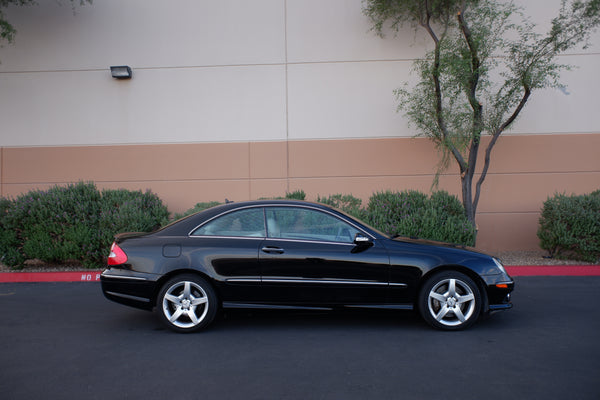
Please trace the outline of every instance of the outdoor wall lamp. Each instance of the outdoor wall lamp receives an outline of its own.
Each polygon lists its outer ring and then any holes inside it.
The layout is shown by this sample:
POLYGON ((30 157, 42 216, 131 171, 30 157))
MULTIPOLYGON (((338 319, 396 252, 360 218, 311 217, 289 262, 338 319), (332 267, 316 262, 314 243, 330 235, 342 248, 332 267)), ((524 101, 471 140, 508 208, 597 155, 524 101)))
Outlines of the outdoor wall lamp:
POLYGON ((112 77, 118 79, 131 79, 132 77, 132 69, 128 66, 111 66, 110 68, 112 77))

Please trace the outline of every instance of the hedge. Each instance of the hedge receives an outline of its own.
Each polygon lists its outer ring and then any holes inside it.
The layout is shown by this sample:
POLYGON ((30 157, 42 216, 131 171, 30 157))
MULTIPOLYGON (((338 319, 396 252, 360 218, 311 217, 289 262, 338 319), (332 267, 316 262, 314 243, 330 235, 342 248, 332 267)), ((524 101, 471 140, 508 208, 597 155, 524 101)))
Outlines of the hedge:
POLYGON ((471 246, 475 245, 476 231, 473 225, 468 221, 462 205, 457 197, 451 195, 444 191, 434 192, 429 198, 426 194, 416 191, 395 192, 387 191, 375 193, 370 198, 366 212, 366 222, 378 229, 390 235, 408 236, 471 246))
POLYGON ((37 259, 49 263, 61 263, 67 261, 77 261, 86 267, 98 267, 103 265, 110 245, 116 233, 127 231, 151 231, 166 223, 169 215, 168 210, 157 196, 150 192, 119 190, 104 190, 100 192, 93 183, 81 182, 64 186, 55 186, 46 191, 33 191, 20 195, 15 200, 2 199, 0 203, 0 260, 3 264, 14 267, 22 265, 27 259, 37 259))
MULTIPOLYGON (((98 190, 93 182, 80 182, 64 186, 55 186, 45 191, 38 190, 23 194, 14 199, 0 198, 0 262, 11 267, 21 266, 28 259, 38 259, 47 263, 63 263, 67 261, 76 261, 87 267, 96 268, 104 265, 109 247, 117 233, 129 231, 144 232, 155 230, 168 222, 169 212, 157 195, 149 192, 123 190, 98 190)), ((429 196, 416 191, 394 192, 375 193, 364 208, 360 199, 348 194, 336 194, 325 197, 318 197, 317 201, 339 209, 391 235, 412 236, 467 245, 474 245, 475 231, 466 218, 462 206, 457 198, 445 192, 436 192, 429 196)), ((174 220, 222 203, 217 202, 198 203, 183 213, 174 215, 174 220)), ((287 194, 282 198, 304 200, 306 195, 302 189, 287 194)))
POLYGON ((589 194, 583 195, 573 195, 557 194, 547 199, 543 205, 539 222, 538 236, 541 248, 547 250, 550 257, 576 259, 591 262, 600 262, 600 189, 589 194))

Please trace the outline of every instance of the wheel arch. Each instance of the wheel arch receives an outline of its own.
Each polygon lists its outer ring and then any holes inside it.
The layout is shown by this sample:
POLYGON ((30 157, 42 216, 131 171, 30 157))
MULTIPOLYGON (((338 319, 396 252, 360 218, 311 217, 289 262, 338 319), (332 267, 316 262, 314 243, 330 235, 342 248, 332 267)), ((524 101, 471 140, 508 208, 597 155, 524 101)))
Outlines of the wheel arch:
POLYGON ((476 284, 479 290, 482 300, 482 305, 480 313, 481 314, 487 313, 489 309, 489 303, 487 291, 485 283, 481 277, 473 270, 464 266, 456 264, 449 264, 447 265, 443 265, 432 269, 422 276, 418 286, 414 303, 417 310, 419 306, 417 300, 425 284, 430 278, 432 276, 440 272, 452 271, 461 273, 472 279, 476 284))
POLYGON ((156 283, 152 297, 151 301, 154 307, 158 306, 157 305, 157 299, 161 289, 164 285, 164 284, 175 276, 188 274, 195 275, 201 278, 210 284, 216 295, 219 305, 221 301, 221 296, 218 287, 213 279, 207 274, 203 272, 196 269, 188 268, 183 268, 170 271, 162 276, 156 283))

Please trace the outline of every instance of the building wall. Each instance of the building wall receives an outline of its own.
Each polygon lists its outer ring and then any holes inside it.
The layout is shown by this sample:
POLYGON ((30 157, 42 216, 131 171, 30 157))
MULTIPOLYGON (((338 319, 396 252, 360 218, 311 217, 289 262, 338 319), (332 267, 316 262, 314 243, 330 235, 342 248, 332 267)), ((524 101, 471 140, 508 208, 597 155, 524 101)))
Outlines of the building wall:
MULTIPOLYGON (((361 0, 266 0, 180 1, 176 4, 157 0, 101 1, 74 10, 50 1, 34 7, 9 8, 6 13, 18 31, 15 44, 0 49, 0 196, 15 196, 27 190, 82 180, 93 180, 101 187, 154 190, 176 212, 205 200, 243 200, 276 195, 303 188, 310 198, 336 193, 351 193, 366 200, 374 191, 416 189, 429 192, 438 159, 434 147, 424 139, 413 139, 414 132, 397 110, 393 90, 411 80, 411 64, 427 47, 427 39, 408 28, 382 39, 369 32, 369 22, 361 13, 361 0), (109 65, 131 65, 134 78, 125 82, 110 78, 109 65)), ((566 55, 560 60, 578 67, 562 74, 567 89, 535 92, 523 115, 510 132, 498 142, 480 203, 478 246, 489 251, 537 248, 537 221, 543 200, 556 192, 583 193, 600 188, 600 122, 597 116, 597 105, 600 35, 596 34, 589 48, 566 55)), ((548 21, 561 4, 559 0, 522 2, 535 21, 548 21)), ((451 169, 441 178, 441 188, 459 194, 459 175, 451 169)))

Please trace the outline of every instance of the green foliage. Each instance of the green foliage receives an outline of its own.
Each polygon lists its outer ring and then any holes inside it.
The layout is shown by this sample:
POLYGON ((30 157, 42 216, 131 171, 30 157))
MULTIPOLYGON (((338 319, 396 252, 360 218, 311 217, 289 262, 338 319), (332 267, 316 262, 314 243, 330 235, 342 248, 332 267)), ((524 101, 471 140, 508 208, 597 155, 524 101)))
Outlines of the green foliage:
POLYGON ((318 196, 317 201, 318 202, 340 210, 346 213, 359 219, 366 219, 366 213, 362 206, 362 200, 351 195, 336 194, 326 197, 322 197, 318 196))
POLYGON ((547 250, 551 257, 577 259, 592 262, 600 262, 600 189, 590 194, 581 196, 560 194, 548 198, 544 203, 539 221, 539 228, 537 233, 541 248, 547 250))
POLYGON ((302 201, 306 199, 306 195, 304 191, 300 189, 293 192, 286 192, 285 196, 268 197, 260 198, 262 200, 268 199, 273 200, 281 200, 285 199, 290 200, 300 200, 302 201))
POLYGON ((415 191, 392 192, 388 191, 375 193, 370 199, 368 204, 366 221, 376 228, 388 234, 421 238, 473 246, 475 242, 475 230, 465 216, 464 209, 457 198, 443 191, 435 192, 429 197, 425 194, 415 191))
MULTIPOLYGON (((13 43, 16 32, 17 32, 13 25, 9 23, 6 19, 2 9, 11 6, 28 6, 36 4, 36 0, 0 0, 0 46, 4 40, 8 43, 13 43)), ((92 3, 92 0, 69 0, 72 4, 73 9, 75 9, 75 3, 79 3, 79 5, 83 5, 86 3, 92 3)))
POLYGON ((7 265, 21 265, 24 261, 23 255, 19 250, 20 243, 17 234, 16 229, 18 225, 15 222, 10 216, 10 211, 13 205, 12 201, 4 198, 0 198, 0 262, 7 265))
POLYGON ((213 207, 223 204, 219 202, 213 201, 210 202, 202 202, 198 203, 193 207, 187 210, 182 213, 175 213, 172 219, 177 220, 196 213, 207 209, 213 207))
POLYGON ((46 191, 33 191, 20 195, 14 200, 1 199, 0 205, 2 212, 2 226, 0 230, 0 257, 3 263, 10 266, 18 266, 28 259, 37 259, 50 263, 59 263, 71 260, 81 262, 84 266, 95 267, 102 265, 115 234, 124 231, 151 231, 161 226, 168 218, 168 211, 161 201, 155 194, 148 192, 120 190, 106 190, 99 192, 93 183, 80 182, 63 187, 55 186, 46 191))
POLYGON ((296 191, 289 193, 291 192, 286 193, 285 199, 296 200, 304 200, 306 199, 306 195, 304 191, 302 190, 296 190, 296 191))

